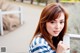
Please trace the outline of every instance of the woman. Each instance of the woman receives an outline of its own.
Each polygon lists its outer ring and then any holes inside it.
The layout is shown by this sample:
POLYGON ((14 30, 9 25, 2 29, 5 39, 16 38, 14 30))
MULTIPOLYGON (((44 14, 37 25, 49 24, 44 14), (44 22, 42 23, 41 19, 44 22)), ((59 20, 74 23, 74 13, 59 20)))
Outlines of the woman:
POLYGON ((67 13, 63 7, 59 4, 57 3, 53 3, 55 4, 50 4, 45 7, 42 12, 40 18, 36 31, 34 35, 30 44, 30 51, 29 49, 30 53, 65 53, 63 52, 69 48, 65 46, 65 43, 64 45, 62 39, 63 41, 63 37, 66 31, 67 25, 68 14, 67 13))

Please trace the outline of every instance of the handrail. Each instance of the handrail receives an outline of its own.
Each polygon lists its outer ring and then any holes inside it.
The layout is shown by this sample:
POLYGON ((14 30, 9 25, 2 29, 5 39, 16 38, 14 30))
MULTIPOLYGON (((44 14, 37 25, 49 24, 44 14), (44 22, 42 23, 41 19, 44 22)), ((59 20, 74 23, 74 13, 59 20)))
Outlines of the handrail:
MULTIPOLYGON (((70 47, 72 46, 70 45, 74 43, 71 42, 71 38, 74 38, 75 41, 75 38, 80 41, 80 35, 76 34, 66 34, 63 39, 63 43, 70 47)), ((71 47, 69 51, 68 49, 65 53, 70 53, 71 47)), ((76 43, 76 45, 77 45, 77 44, 76 43)))
POLYGON ((21 11, 2 11, 1 14, 12 14, 17 13, 21 13, 21 11))
POLYGON ((4 35, 3 28, 3 22, 2 15, 7 14, 12 14, 19 13, 20 21, 21 24, 23 24, 23 20, 22 15, 23 17, 22 12, 22 10, 20 6, 19 10, 15 10, 11 11, 13 10, 9 11, 2 11, 0 8, 0 31, 1 35, 4 35))

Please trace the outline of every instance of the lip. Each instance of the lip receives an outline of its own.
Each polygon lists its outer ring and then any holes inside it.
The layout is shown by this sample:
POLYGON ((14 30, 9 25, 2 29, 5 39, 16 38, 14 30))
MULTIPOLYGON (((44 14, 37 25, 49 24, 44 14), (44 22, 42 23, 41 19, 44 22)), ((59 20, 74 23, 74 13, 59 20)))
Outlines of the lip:
POLYGON ((52 31, 56 34, 58 34, 60 32, 58 31, 52 31))

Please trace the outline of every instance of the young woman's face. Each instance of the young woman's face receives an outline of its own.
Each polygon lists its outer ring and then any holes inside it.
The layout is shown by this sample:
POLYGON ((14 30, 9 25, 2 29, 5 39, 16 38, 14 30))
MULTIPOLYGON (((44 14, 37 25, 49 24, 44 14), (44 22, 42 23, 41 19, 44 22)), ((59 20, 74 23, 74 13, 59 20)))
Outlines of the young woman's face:
POLYGON ((62 30, 64 27, 65 22, 64 24, 65 20, 65 18, 63 13, 61 13, 61 15, 56 19, 46 23, 46 28, 48 32, 50 35, 55 37, 59 35, 59 34, 62 30))

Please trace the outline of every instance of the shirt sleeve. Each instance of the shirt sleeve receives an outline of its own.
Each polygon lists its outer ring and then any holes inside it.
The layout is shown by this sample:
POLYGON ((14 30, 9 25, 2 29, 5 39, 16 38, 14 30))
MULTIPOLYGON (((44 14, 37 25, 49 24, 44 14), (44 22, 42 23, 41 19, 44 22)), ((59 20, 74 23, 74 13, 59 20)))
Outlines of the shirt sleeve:
POLYGON ((49 50, 49 46, 44 39, 40 38, 36 38, 38 39, 34 39, 32 43, 29 48, 29 53, 56 53, 53 49, 53 52, 50 48, 49 50))
POLYGON ((30 53, 49 53, 49 49, 48 51, 47 46, 39 44, 34 46, 32 47, 34 48, 30 48, 30 53))

